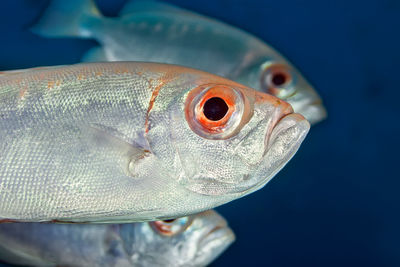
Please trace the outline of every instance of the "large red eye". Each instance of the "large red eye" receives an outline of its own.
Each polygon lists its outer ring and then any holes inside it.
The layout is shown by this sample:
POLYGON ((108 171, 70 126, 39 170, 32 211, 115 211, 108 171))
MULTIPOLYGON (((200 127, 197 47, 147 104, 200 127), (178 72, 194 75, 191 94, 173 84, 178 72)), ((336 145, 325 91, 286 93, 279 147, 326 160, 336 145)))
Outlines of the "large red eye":
POLYGON ((293 77, 292 72, 288 65, 275 63, 266 65, 263 72, 261 76, 261 85, 265 92, 269 93, 273 95, 281 98, 285 98, 294 93, 293 81, 293 77))
POLYGON ((235 133, 235 129, 240 125, 245 107, 245 101, 244 97, 240 91, 227 86, 219 85, 196 88, 190 92, 187 98, 185 108, 186 114, 186 118, 192 130, 201 136, 211 139, 225 139, 235 133))
POLYGON ((163 236, 172 236, 182 232, 188 228, 192 222, 192 218, 190 217, 183 217, 179 218, 170 220, 165 220, 149 222, 150 225, 155 232, 163 236))

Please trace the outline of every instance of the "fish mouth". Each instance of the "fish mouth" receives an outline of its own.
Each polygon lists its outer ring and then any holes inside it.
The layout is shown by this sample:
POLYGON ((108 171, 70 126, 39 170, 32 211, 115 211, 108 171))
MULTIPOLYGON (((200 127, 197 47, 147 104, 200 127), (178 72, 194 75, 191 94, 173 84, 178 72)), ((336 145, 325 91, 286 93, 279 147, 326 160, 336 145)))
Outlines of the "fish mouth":
POLYGON ((295 113, 291 105, 285 102, 282 103, 276 108, 271 125, 265 136, 264 143, 265 150, 264 154, 265 153, 267 152, 271 142, 272 133, 276 131, 275 130, 281 121, 286 117, 295 113))
POLYGON ((308 132, 310 128, 310 124, 301 114, 293 113, 288 110, 287 113, 283 112, 270 131, 265 135, 265 148, 263 158, 260 165, 263 167, 258 168, 253 176, 258 177, 258 182, 244 192, 244 195, 254 192, 260 189, 264 186, 284 167, 297 151, 308 132))
POLYGON ((265 148, 262 167, 258 169, 254 176, 260 177, 259 182, 246 192, 246 195, 261 188, 267 184, 286 164, 290 159, 294 156, 308 132, 310 128, 310 124, 303 116, 288 109, 284 112, 281 112, 279 117, 275 124, 271 128, 270 132, 266 134, 265 141, 265 148))
POLYGON ((201 239, 199 243, 199 249, 197 253, 197 258, 201 263, 203 265, 207 265, 220 255, 224 251, 235 241, 236 237, 232 230, 228 227, 226 222, 222 222, 222 223, 212 228, 209 232, 205 234, 204 238, 201 239))
POLYGON ((297 113, 293 113, 293 109, 287 109, 280 113, 279 118, 271 128, 265 137, 265 142, 264 140, 265 148, 265 154, 275 145, 279 138, 284 138, 285 136, 287 140, 283 140, 286 146, 297 143, 301 143, 310 129, 310 124, 303 115, 297 113))

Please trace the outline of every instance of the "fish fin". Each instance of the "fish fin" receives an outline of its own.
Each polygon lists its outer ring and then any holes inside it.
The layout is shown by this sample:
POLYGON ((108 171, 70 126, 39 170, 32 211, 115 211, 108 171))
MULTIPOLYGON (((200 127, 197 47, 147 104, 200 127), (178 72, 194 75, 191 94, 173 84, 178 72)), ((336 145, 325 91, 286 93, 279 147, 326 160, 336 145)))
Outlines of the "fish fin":
POLYGON ((106 57, 104 49, 100 47, 93 47, 95 48, 91 48, 88 52, 86 52, 81 61, 84 62, 99 62, 108 61, 107 57, 106 57))
POLYGON ((86 141, 98 147, 104 147, 111 148, 111 150, 115 151, 122 156, 125 157, 131 161, 134 161, 142 158, 151 152, 151 151, 142 144, 132 143, 125 140, 128 139, 116 130, 99 124, 91 124, 88 126, 83 126, 81 127, 85 134, 86 141))
POLYGON ((129 0, 122 9, 119 14, 120 16, 129 15, 133 13, 144 12, 164 12, 183 13, 190 12, 186 10, 173 5, 157 1, 151 0, 147 1, 141 0, 137 1, 133 0, 129 0))
POLYGON ((76 37, 76 36, 89 38, 91 35, 90 26, 94 21, 89 19, 92 18, 101 17, 101 13, 97 8, 92 0, 52 0, 50 4, 37 24, 32 27, 31 31, 41 36, 48 37, 76 37))

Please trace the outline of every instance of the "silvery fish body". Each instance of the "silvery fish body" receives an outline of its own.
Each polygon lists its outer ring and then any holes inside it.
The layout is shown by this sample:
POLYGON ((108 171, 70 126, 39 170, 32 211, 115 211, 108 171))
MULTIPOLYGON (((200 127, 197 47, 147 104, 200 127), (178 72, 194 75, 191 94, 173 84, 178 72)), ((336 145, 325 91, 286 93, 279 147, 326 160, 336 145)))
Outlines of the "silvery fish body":
POLYGON ((246 195, 264 186, 289 160, 297 150, 309 129, 309 123, 300 115, 294 113, 290 105, 272 96, 259 92, 218 76, 188 68, 164 64, 125 62, 106 62, 42 68, 0 73, 0 217, 5 221, 47 221, 52 220, 88 222, 131 222, 175 218, 204 211, 246 195))
POLYGON ((129 1, 122 10, 119 18, 107 18, 102 16, 91 0, 76 0, 70 1, 52 0, 47 11, 33 30, 42 36, 53 37, 78 36, 84 38, 92 38, 98 41, 101 46, 93 49, 85 56, 85 61, 139 61, 169 63, 195 68, 235 80, 254 89, 272 94, 290 103, 296 112, 300 113, 313 124, 325 118, 326 112, 319 95, 294 66, 274 49, 257 38, 243 31, 218 21, 167 4, 154 1, 129 1))
POLYGON ((205 266, 219 256, 235 239, 234 234, 222 217, 214 211, 207 211, 199 214, 177 219, 173 221, 160 221, 145 223, 119 224, 114 225, 72 224, 24 223, 9 223, 0 225, 0 260, 13 264, 28 266, 105 266, 109 267, 170 266, 205 266))

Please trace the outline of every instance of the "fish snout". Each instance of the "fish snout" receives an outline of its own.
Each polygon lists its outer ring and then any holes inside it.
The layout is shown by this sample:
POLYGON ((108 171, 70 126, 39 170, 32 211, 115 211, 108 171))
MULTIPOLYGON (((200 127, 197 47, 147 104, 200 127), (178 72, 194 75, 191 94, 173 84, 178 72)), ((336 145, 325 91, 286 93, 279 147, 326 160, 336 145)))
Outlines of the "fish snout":
POLYGON ((255 100, 255 107, 260 109, 265 110, 265 114, 267 123, 264 142, 264 154, 268 151, 270 147, 275 141, 278 136, 284 135, 288 135, 286 132, 290 131, 293 132, 288 139, 293 139, 292 142, 298 142, 298 138, 304 136, 308 131, 310 126, 308 122, 303 115, 294 112, 294 110, 291 104, 276 97, 262 92, 257 92, 255 100))

